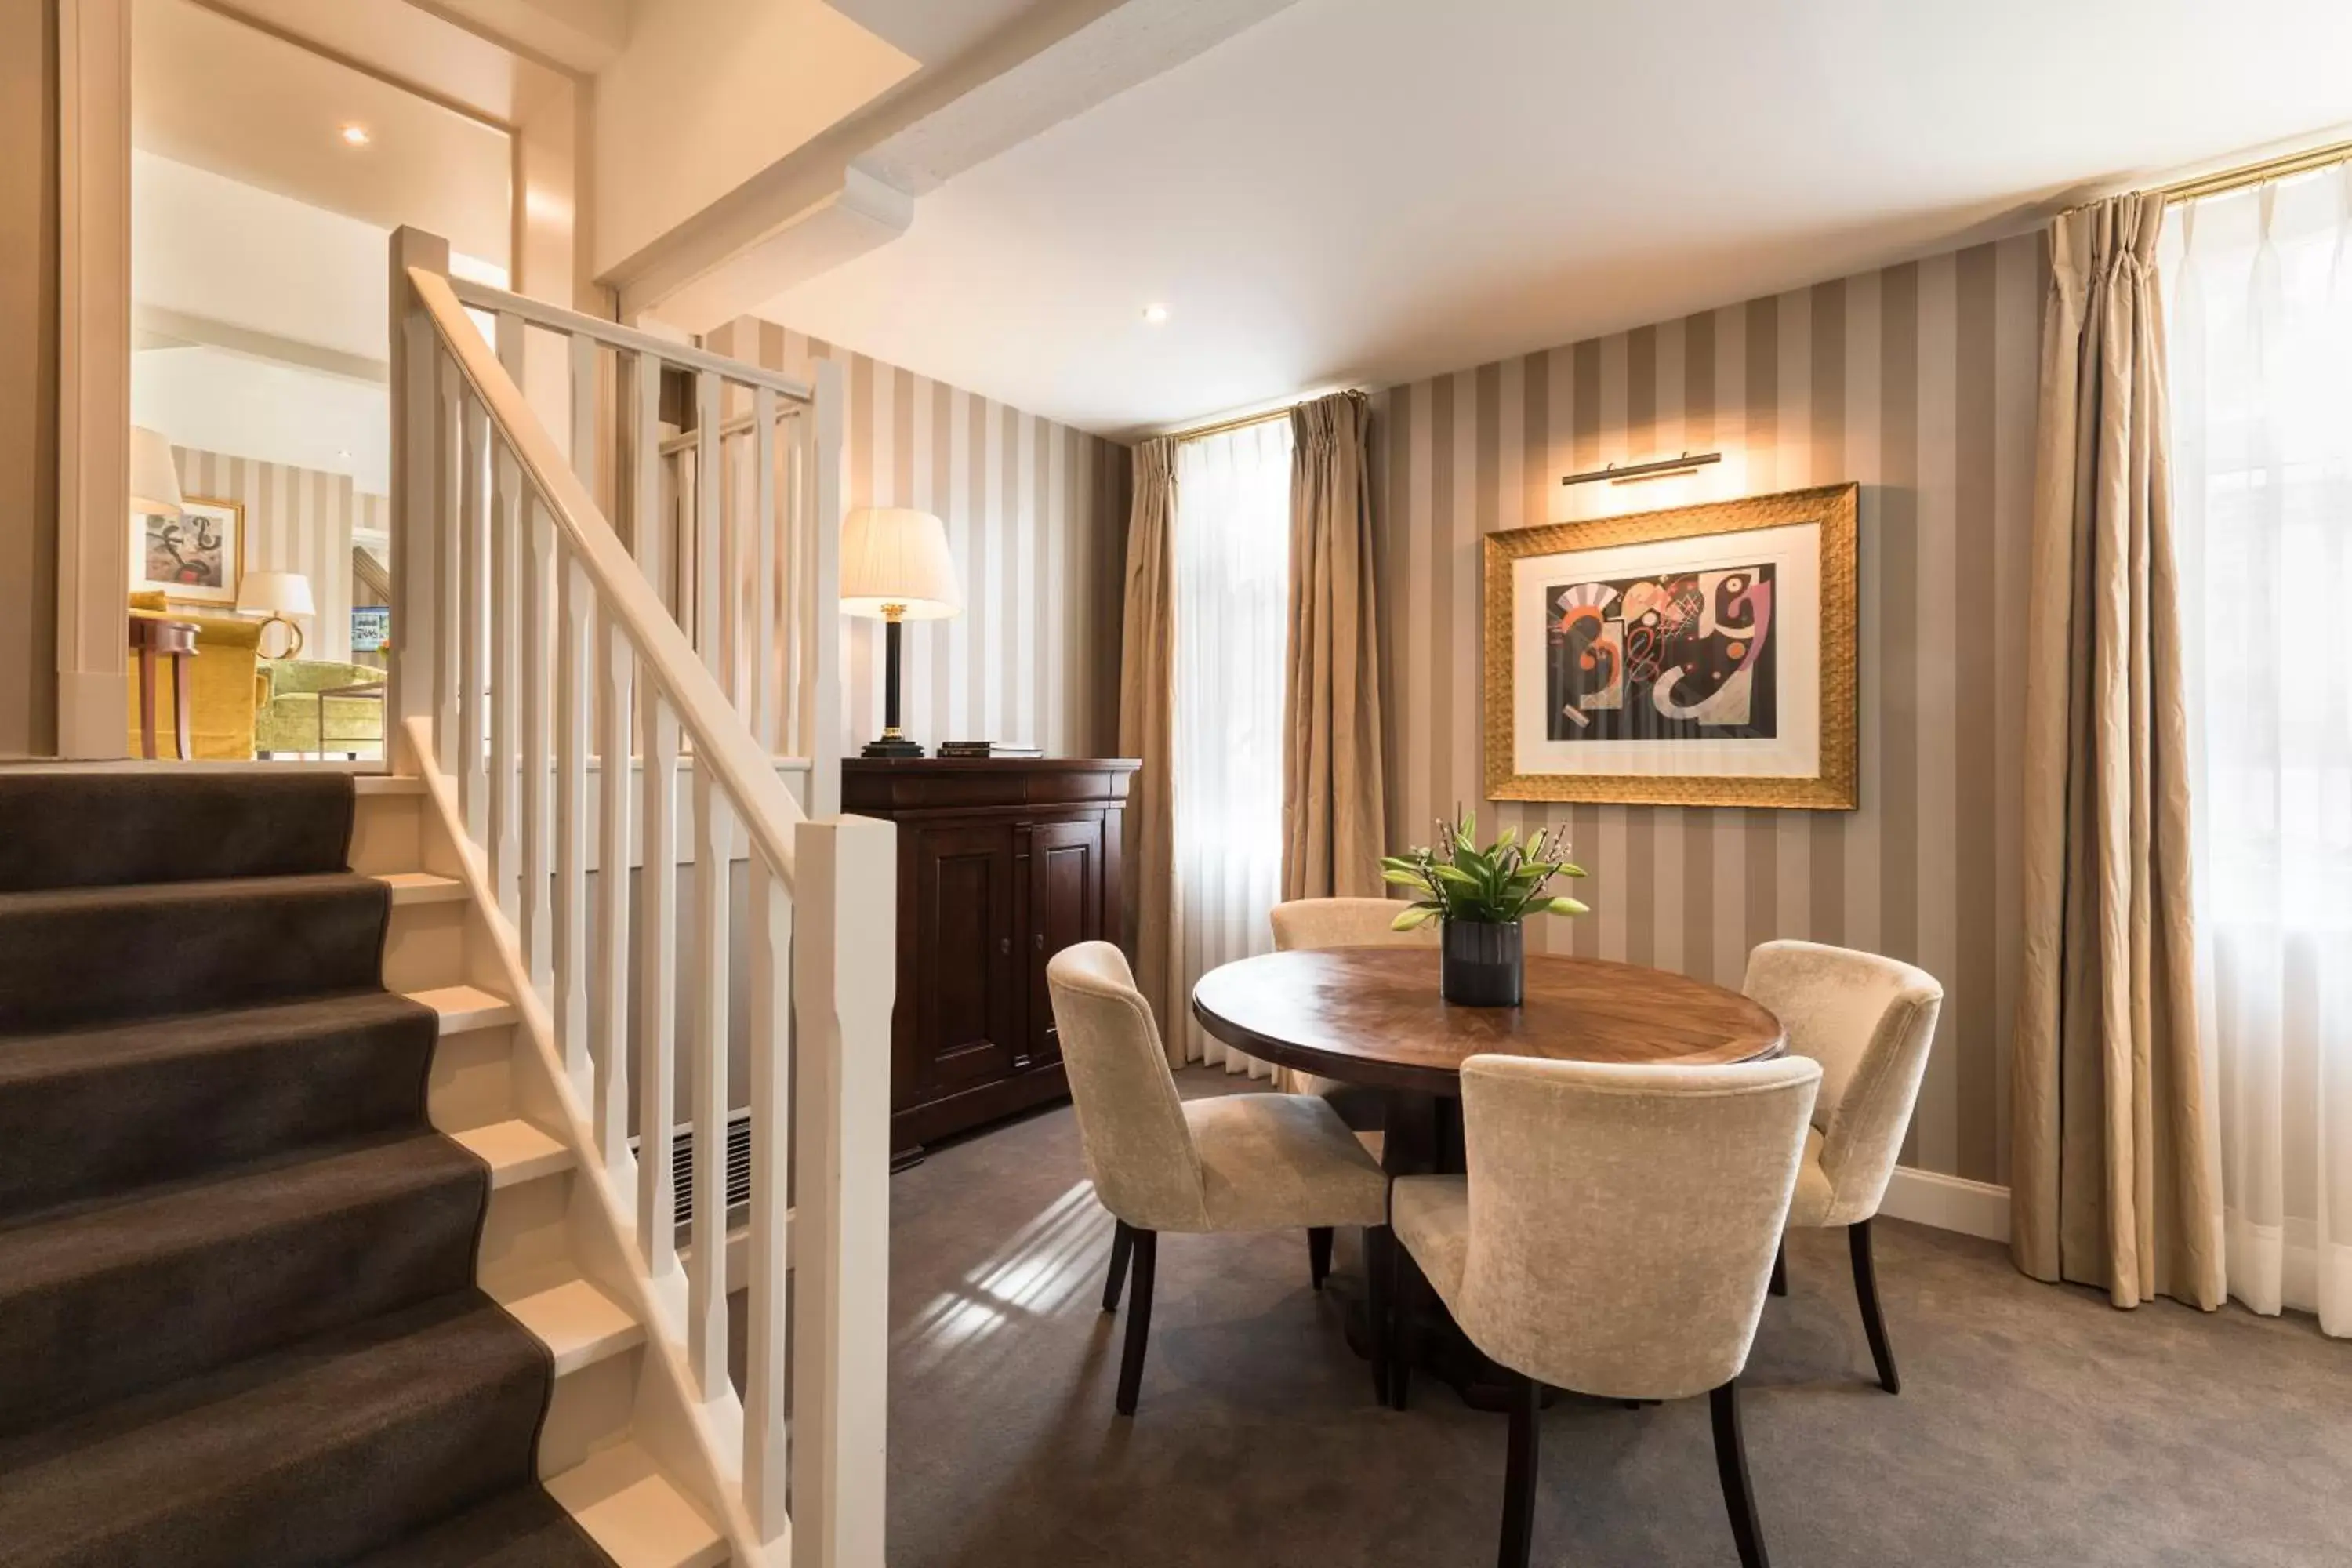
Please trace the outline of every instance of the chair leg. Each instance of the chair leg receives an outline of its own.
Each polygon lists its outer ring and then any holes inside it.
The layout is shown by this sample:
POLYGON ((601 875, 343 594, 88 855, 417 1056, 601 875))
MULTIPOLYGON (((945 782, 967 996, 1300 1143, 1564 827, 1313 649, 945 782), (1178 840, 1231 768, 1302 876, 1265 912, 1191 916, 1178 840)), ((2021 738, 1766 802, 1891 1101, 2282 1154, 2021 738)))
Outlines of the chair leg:
POLYGON ((1747 1468, 1736 1379, 1715 1388, 1710 1394, 1711 1415, 1719 1478, 1742 1568, 1769 1568, 1747 1468))
POLYGON ((1307 1232, 1312 1289, 1320 1291, 1328 1275, 1334 1236, 1333 1226, 1311 1227, 1307 1232))
POLYGON ((1123 1352, 1115 1406, 1120 1415, 1132 1416, 1136 1410, 1148 1340, 1155 1275, 1157 1232, 1130 1227, 1132 1239, 1133 1290, 1128 1308, 1123 1352))
POLYGON ((1900 1377, 1892 1353, 1876 1287, 1870 1219, 1864 1219, 1847 1227, 1856 1290, 1864 1328, 1881 1384, 1889 1394, 1900 1394, 1900 1377))
POLYGON ((1117 1311, 1129 1264, 1135 1232, 1122 1220, 1116 1220, 1108 1276, 1102 1301, 1102 1310, 1107 1312, 1117 1311))
POLYGON ((1419 1310, 1423 1297, 1421 1271, 1409 1248, 1391 1232, 1389 1308, 1391 1321, 1386 1338, 1390 1355, 1389 1396, 1392 1407, 1401 1412, 1408 1409, 1411 1366, 1419 1351, 1419 1310))
POLYGON ((1510 1394, 1505 1493, 1497 1562, 1498 1568, 1527 1568, 1530 1561, 1537 1484, 1541 1386, 1533 1379, 1518 1375, 1510 1394))
POLYGON ((1778 1247, 1770 1277, 1769 1294, 1776 1297, 1786 1297, 1788 1293, 1788 1284, 1785 1241, 1785 1236, 1778 1247))
POLYGON ((1371 1353, 1370 1358, 1376 1402, 1384 1406, 1388 1404, 1390 1357, 1389 1339, 1391 1331, 1390 1298, 1392 1269, 1389 1255, 1395 1244, 1387 1226, 1367 1226, 1364 1235, 1365 1270, 1368 1287, 1367 1304, 1371 1353))

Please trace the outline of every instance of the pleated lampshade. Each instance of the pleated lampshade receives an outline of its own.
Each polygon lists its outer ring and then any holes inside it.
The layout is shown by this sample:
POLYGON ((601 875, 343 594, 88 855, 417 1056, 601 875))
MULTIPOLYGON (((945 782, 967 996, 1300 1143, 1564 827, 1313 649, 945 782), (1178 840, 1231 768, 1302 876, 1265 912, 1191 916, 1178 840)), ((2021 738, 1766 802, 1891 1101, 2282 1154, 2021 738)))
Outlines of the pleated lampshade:
POLYGON ((852 511, 843 528, 840 569, 841 609, 847 614, 880 619, 888 606, 899 606, 903 619, 945 618, 960 613, 962 602, 944 525, 934 514, 901 508, 859 508, 852 511))
POLYGON ((183 500, 170 445, 166 437, 152 429, 132 426, 129 450, 130 508, 131 513, 178 518, 183 514, 183 500))

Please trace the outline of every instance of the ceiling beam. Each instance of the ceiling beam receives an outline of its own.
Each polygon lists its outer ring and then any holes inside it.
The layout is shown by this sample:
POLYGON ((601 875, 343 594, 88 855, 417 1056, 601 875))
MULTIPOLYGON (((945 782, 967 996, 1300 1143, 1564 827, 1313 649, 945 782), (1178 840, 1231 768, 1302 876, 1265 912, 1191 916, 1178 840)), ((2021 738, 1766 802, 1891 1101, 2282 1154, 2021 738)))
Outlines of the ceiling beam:
POLYGON ((616 290, 623 321, 656 314, 690 331, 708 331, 805 279, 896 237, 911 222, 913 200, 971 167, 1173 67, 1289 5, 1293 0, 1043 0, 955 58, 924 68, 606 271, 599 280, 616 290))
POLYGON ((508 48, 522 58, 582 79, 592 78, 617 58, 628 42, 630 16, 628 0, 406 0, 409 5, 508 48))
POLYGON ((135 302, 132 309, 133 350, 204 346, 363 383, 383 384, 389 381, 389 367, 385 361, 352 353, 197 314, 135 302))

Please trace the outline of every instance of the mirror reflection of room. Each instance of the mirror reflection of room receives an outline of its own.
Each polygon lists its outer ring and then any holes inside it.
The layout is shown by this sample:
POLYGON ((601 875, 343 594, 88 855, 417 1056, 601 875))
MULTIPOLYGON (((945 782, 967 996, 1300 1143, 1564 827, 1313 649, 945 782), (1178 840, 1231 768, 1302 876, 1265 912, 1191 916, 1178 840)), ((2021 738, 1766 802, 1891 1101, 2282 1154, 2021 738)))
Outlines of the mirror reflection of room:
POLYGON ((133 9, 131 489, 126 720, 132 756, 206 761, 328 761, 381 765, 384 753, 386 653, 399 632, 389 545, 390 435, 384 257, 392 228, 416 222, 451 238, 454 269, 505 284, 513 226, 509 131, 194 0, 138 0, 133 9))

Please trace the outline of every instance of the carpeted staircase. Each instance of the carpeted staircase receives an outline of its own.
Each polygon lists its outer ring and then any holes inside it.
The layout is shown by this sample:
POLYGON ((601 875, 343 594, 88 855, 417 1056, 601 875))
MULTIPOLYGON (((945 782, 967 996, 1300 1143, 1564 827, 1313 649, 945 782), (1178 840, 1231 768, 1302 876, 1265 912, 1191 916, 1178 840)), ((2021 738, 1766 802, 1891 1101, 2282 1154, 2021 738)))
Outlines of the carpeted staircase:
POLYGON ((425 1110, 436 1016, 379 984, 390 896, 383 882, 345 870, 355 803, 350 777, 319 772, 154 769, 100 772, 0 771, 0 1566, 132 1565, 609 1568, 610 1561, 536 1483, 535 1447, 554 1374, 548 1351, 474 1284, 490 1173, 476 1156, 430 1128, 425 1110))

